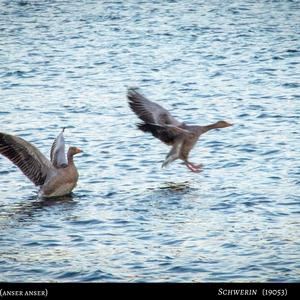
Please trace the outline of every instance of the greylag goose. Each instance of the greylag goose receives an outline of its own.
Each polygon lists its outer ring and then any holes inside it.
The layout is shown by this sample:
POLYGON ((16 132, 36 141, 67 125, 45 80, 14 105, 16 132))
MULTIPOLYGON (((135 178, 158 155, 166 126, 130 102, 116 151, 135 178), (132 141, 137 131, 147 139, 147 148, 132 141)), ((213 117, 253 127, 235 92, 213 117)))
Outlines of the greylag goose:
POLYGON ((77 184, 78 178, 78 172, 73 160, 73 156, 83 151, 76 147, 69 147, 66 160, 65 153, 65 143, 63 134, 64 128, 62 131, 54 141, 51 148, 50 161, 32 144, 19 137, 0 132, 0 153, 13 162, 35 185, 40 187, 40 195, 44 197, 56 197, 70 194, 77 184))
POLYGON ((214 129, 228 127, 234 125, 224 121, 219 121, 213 124, 205 126, 191 126, 177 120, 165 109, 161 106, 149 100, 136 90, 138 88, 129 88, 127 94, 129 105, 132 110, 143 122, 136 125, 139 130, 150 133, 164 143, 172 147, 161 167, 164 167, 178 159, 182 160, 189 169, 193 172, 200 172, 203 164, 197 165, 189 161, 188 158, 190 152, 195 145, 201 135, 208 131, 214 129))

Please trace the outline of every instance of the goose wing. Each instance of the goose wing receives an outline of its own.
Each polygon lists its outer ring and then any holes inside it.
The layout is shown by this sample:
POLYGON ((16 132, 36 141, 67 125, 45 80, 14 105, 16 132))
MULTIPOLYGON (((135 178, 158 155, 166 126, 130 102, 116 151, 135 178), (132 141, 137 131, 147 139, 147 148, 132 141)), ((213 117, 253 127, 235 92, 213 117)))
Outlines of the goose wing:
POLYGON ((0 133, 0 153, 6 157, 14 163, 35 185, 40 186, 44 184, 47 178, 55 174, 55 170, 49 160, 34 146, 20 137, 7 134, 3 133, 0 133))
POLYGON ((55 168, 61 168, 66 166, 67 164, 67 162, 65 154, 65 142, 63 133, 65 128, 63 128, 60 134, 57 136, 52 145, 50 153, 50 159, 52 163, 55 168))
POLYGON ((134 88, 128 89, 127 97, 129 102, 129 106, 138 117, 146 123, 158 124, 162 125, 167 124, 179 127, 182 123, 177 120, 164 108, 158 104, 153 102, 149 100, 140 93, 134 88))
POLYGON ((163 142, 169 145, 173 144, 176 138, 180 135, 186 133, 190 133, 184 129, 184 123, 180 122, 173 117, 167 110, 158 104, 151 101, 146 98, 134 88, 128 90, 127 96, 129 101, 129 106, 138 117, 144 122, 137 125, 140 130, 144 132, 150 132, 153 136, 157 138, 163 142))
POLYGON ((175 126, 169 125, 160 125, 154 124, 140 123, 136 125, 141 131, 150 133, 164 143, 168 145, 173 145, 176 140, 182 136, 189 133, 190 132, 186 130, 175 126))

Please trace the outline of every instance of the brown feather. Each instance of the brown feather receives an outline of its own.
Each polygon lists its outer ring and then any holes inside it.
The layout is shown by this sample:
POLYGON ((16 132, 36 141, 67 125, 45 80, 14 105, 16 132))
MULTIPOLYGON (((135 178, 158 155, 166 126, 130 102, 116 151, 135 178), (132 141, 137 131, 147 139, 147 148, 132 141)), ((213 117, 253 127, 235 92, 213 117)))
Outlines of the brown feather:
POLYGON ((19 137, 3 133, 0 133, 0 153, 6 157, 22 171, 34 184, 39 186, 44 184, 47 178, 53 170, 53 168, 51 164, 46 158, 36 147, 19 137))
POLYGON ((179 126, 183 124, 178 121, 164 108, 158 104, 151 101, 146 98, 135 89, 129 89, 127 94, 128 102, 129 100, 129 105, 133 112, 142 120, 146 123, 158 124, 162 125, 166 124, 170 124, 175 126, 179 126))

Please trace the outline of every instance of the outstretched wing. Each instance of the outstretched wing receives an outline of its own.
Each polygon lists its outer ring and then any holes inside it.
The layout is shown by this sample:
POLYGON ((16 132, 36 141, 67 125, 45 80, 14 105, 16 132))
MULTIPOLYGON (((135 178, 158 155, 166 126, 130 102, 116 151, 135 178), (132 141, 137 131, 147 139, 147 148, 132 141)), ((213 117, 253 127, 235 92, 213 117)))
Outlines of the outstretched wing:
POLYGON ((135 89, 131 88, 128 91, 127 95, 129 102, 131 108, 140 119, 145 122, 137 125, 140 130, 144 132, 148 132, 152 134, 152 135, 168 145, 172 145, 178 136, 184 133, 188 133, 188 131, 183 128, 184 124, 175 119, 168 111, 161 106, 147 99, 135 89))
POLYGON ((61 132, 54 141, 51 148, 50 154, 50 158, 52 163, 55 168, 61 168, 67 166, 67 162, 65 154, 65 142, 63 134, 65 128, 63 128, 61 132))
POLYGON ((15 136, 3 133, 0 133, 0 153, 5 156, 15 164, 34 184, 38 186, 43 185, 47 178, 56 172, 49 160, 34 146, 20 137, 15 136))
POLYGON ((140 93, 135 88, 130 88, 127 93, 127 97, 129 101, 129 106, 138 117, 146 123, 150 123, 163 125, 168 124, 176 126, 180 126, 182 123, 177 120, 165 109, 161 106, 147 99, 140 93))

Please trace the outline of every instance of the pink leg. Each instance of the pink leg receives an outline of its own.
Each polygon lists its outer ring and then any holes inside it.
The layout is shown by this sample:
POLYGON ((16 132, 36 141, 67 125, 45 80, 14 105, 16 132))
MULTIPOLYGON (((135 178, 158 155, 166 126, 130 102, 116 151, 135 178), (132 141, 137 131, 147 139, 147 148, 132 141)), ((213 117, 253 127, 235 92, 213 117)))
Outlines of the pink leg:
POLYGON ((190 162, 188 163, 193 166, 195 168, 199 169, 203 167, 203 164, 197 164, 197 165, 190 162))
POLYGON ((188 168, 193 172, 200 172, 201 170, 202 165, 195 165, 189 162, 187 162, 185 163, 188 168))

